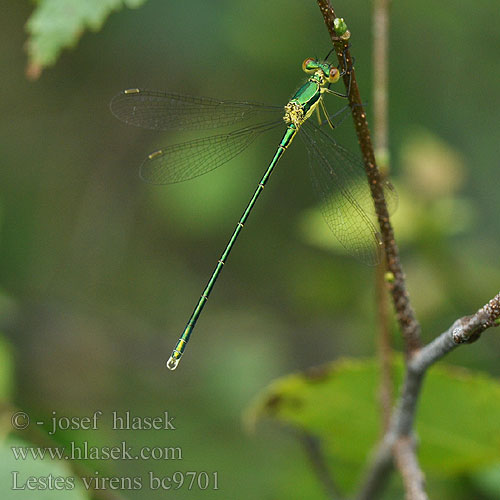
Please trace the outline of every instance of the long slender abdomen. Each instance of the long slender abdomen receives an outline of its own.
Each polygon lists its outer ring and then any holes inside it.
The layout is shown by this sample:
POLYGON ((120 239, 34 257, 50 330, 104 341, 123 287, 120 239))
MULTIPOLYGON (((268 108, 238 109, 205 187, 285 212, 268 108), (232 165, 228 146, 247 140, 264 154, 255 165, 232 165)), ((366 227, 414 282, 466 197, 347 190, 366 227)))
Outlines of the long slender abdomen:
POLYGON ((197 321, 221 271, 233 247, 235 242, 266 183, 274 168, 285 151, 290 144, 299 128, 293 124, 289 124, 278 147, 276 152, 266 171, 260 181, 253 195, 235 228, 231 237, 209 280, 182 334, 177 342, 167 363, 167 369, 175 370, 184 352, 191 335, 193 329, 197 321))

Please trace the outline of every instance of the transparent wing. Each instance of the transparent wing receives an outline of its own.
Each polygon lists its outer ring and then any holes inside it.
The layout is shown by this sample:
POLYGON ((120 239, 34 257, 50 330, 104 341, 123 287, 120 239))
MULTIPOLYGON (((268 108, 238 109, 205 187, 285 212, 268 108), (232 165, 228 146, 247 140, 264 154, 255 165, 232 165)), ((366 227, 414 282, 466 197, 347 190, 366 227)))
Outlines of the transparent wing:
MULTIPOLYGON (((362 162, 354 155, 339 145, 325 132, 313 124, 306 122, 302 128, 302 136, 307 147, 310 162, 312 183, 322 203, 322 212, 329 227, 340 242, 353 256, 370 265, 374 265, 379 262, 380 254, 380 238, 369 215, 374 215, 374 207, 368 183, 362 162)), ((393 204, 397 202, 397 195, 391 184, 387 182, 384 186, 384 193, 393 204)))
POLYGON ((267 106, 259 103, 232 101, 222 101, 210 98, 186 96, 167 92, 136 89, 130 89, 122 92, 112 99, 110 105, 111 112, 120 120, 128 124, 144 128, 162 130, 172 129, 193 130, 216 128, 235 124, 254 117, 266 115, 261 121, 274 118, 274 115, 283 114, 283 107, 267 106))
POLYGON ((194 178, 210 171, 224 164, 239 154, 245 149, 262 133, 283 124, 283 120, 279 120, 241 129, 230 133, 217 135, 169 146, 150 154, 142 164, 140 174, 142 179, 152 184, 170 184, 194 178))

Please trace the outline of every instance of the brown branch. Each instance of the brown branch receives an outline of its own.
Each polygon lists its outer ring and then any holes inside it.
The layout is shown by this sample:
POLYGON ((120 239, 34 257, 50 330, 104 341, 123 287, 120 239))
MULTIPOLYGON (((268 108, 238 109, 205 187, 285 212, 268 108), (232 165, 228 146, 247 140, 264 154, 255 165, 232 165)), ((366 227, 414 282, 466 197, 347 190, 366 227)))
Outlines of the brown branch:
POLYGON ((390 286, 392 298, 405 343, 405 348, 408 358, 420 348, 420 326, 415 317, 406 288, 404 275, 399 257, 399 252, 395 239, 384 196, 380 173, 377 167, 366 116, 360 95, 352 62, 352 58, 348 49, 348 42, 337 35, 334 28, 334 20, 336 16, 329 0, 316 0, 321 12, 335 48, 341 69, 346 71, 344 83, 349 90, 349 103, 366 170, 384 245, 387 268, 393 275, 390 286), (344 53, 346 62, 348 68, 344 68, 344 53))
MULTIPOLYGON (((389 169, 388 136, 389 132, 388 121, 388 56, 389 14, 388 9, 390 0, 374 0, 373 29, 373 78, 374 126, 374 140, 375 156, 380 167, 383 177, 387 177, 389 169)), ((390 334, 387 293, 385 279, 385 266, 381 264, 376 268, 376 287, 378 326, 378 352, 381 370, 378 399, 380 404, 384 432, 388 429, 391 415, 394 389, 391 373, 393 357, 390 334)))
MULTIPOLYGON (((383 179, 389 172, 388 81, 388 49, 389 27, 389 6, 390 0, 375 0, 373 9, 373 74, 374 132, 374 139, 375 157, 381 168, 381 172, 383 179)), ((387 314, 385 288, 382 266, 378 266, 376 283, 378 300, 377 304, 379 320, 379 329, 378 342, 381 373, 379 392, 379 396, 382 412, 382 416, 385 432, 389 429, 393 389, 391 376, 392 356, 387 314)), ((415 441, 412 437, 400 437, 393 446, 394 461, 402 477, 407 500, 427 500, 425 489, 424 476, 417 460, 415 441)))
POLYGON ((385 275, 384 268, 380 263, 376 270, 376 295, 378 323, 378 355, 380 362, 380 377, 378 393, 378 398, 380 406, 382 419, 382 429, 385 433, 389 426, 394 394, 394 387, 392 375, 393 355, 391 344, 390 329, 388 313, 388 303, 384 275, 385 275))
POLYGON ((388 159, 388 88, 388 47, 389 25, 389 8, 390 0, 375 0, 373 14, 373 84, 374 136, 375 156, 383 172, 386 166, 385 163, 388 159))

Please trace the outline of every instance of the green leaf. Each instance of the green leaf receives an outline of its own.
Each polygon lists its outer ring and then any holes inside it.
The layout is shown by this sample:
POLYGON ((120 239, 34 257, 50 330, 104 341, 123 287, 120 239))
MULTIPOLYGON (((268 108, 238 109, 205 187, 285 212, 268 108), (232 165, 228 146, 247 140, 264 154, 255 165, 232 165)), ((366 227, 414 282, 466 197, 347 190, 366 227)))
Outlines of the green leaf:
MULTIPOLYGON (((339 484, 345 489, 351 488, 358 479, 367 458, 380 436, 380 411, 376 400, 379 380, 378 362, 374 361, 341 360, 321 368, 298 374, 293 374, 277 380, 261 393, 246 415, 247 424, 253 426, 260 418, 267 417, 319 438, 326 460, 339 484)), ((468 372, 447 366, 439 365, 430 370, 426 377, 417 418, 417 431, 420 443, 419 458, 426 473, 444 476, 471 472, 498 461, 500 457, 500 436, 498 422, 500 411, 500 385, 498 381, 482 374, 468 372)), ((394 366, 394 374, 398 387, 403 377, 403 363, 399 360, 394 366)))
POLYGON ((27 44, 28 57, 29 59, 27 73, 31 78, 37 78, 45 67, 54 64, 64 48, 73 47, 86 29, 99 30, 112 11, 117 10, 125 6, 132 8, 142 5, 146 0, 39 0, 36 7, 26 25, 29 36, 27 44))

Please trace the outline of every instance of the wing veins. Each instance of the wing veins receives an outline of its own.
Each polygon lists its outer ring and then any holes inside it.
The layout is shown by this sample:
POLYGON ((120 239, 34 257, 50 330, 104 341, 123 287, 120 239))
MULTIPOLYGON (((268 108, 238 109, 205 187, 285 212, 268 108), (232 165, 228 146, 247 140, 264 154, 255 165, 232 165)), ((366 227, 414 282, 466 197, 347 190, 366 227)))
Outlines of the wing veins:
POLYGON ((175 129, 190 130, 217 128, 235 124, 258 116, 275 114, 284 112, 282 107, 264 105, 259 103, 228 100, 224 101, 206 97, 195 97, 166 92, 137 89, 133 89, 129 91, 124 91, 117 95, 111 100, 110 107, 112 112, 117 118, 126 123, 143 128, 161 130, 175 129))
POLYGON ((244 151, 261 133, 274 128, 284 122, 281 120, 265 123, 252 127, 247 127, 225 134, 220 134, 168 146, 150 154, 142 164, 140 172, 141 178, 147 182, 155 184, 168 184, 180 182, 200 176, 223 165, 244 151))
MULTIPOLYGON (((366 179, 360 177, 360 174, 349 165, 340 165, 336 169, 326 155, 335 151, 335 156, 339 157, 339 150, 346 151, 338 145, 320 129, 310 124, 305 124, 304 135, 307 148, 309 153, 310 167, 313 186, 322 201, 321 211, 328 225, 341 244, 352 254, 364 262, 372 265, 378 263, 378 252, 379 246, 375 227, 362 207, 355 198, 360 195, 366 198, 365 191, 362 187, 364 182, 368 191, 369 189, 366 179), (341 194, 341 198, 332 199, 332 194, 336 191, 341 194), (359 238, 358 231, 365 233, 366 238, 359 238), (353 195, 353 188, 357 193, 353 195), (353 210, 349 212, 349 206, 353 210), (354 181, 359 180, 361 184, 354 181), (352 183, 352 187, 348 186, 352 183)), ((352 157, 346 156, 343 160, 352 159, 352 157)))

